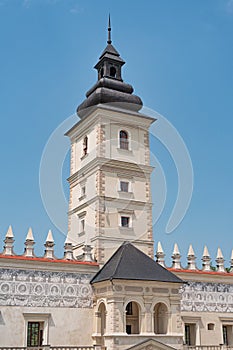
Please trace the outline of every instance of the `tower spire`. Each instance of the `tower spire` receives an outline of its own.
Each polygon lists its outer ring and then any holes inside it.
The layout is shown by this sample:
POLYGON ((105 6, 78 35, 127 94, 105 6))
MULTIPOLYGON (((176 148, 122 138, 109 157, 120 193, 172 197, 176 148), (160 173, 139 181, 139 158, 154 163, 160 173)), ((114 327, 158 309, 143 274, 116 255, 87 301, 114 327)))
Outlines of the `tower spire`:
POLYGON ((108 24, 108 38, 107 43, 110 44, 112 43, 111 36, 111 24, 110 15, 109 13, 108 24))
POLYGON ((87 111, 87 108, 93 108, 99 104, 106 103, 111 104, 116 102, 118 103, 122 103, 122 108, 137 111, 141 109, 143 104, 139 96, 133 95, 133 87, 130 85, 123 82, 122 75, 122 67, 125 63, 118 52, 112 44, 111 35, 111 19, 109 13, 108 24, 108 32, 107 45, 99 58, 99 60, 94 67, 98 73, 98 80, 96 84, 86 93, 86 99, 78 106, 77 111, 78 115, 82 118, 87 111))

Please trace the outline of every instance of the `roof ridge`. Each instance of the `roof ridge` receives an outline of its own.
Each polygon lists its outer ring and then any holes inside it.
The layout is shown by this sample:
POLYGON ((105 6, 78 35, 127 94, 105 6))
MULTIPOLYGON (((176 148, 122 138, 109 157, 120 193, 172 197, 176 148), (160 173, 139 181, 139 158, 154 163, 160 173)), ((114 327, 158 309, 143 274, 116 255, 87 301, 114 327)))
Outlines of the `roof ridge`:
POLYGON ((126 244, 129 244, 129 242, 124 241, 122 245, 121 246, 122 249, 121 250, 119 259, 115 269, 114 274, 113 272, 110 280, 112 280, 116 273, 119 267, 120 263, 122 259, 122 257, 126 244))
MULTIPOLYGON (((109 262, 109 261, 113 259, 114 257, 118 252, 125 242, 123 242, 123 244, 119 247, 117 249, 104 264, 100 269, 93 277, 90 281, 90 284, 96 277, 97 279, 97 277, 102 271, 109 262)), ((111 278, 113 277, 112 275, 111 278)))

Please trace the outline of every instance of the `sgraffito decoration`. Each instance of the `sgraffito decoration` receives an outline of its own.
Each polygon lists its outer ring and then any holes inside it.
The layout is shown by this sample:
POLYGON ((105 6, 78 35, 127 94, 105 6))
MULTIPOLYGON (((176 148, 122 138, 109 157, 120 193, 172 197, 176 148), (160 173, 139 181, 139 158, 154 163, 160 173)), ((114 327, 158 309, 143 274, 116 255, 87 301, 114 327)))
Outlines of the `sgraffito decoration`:
POLYGON ((181 306, 181 311, 207 312, 233 312, 233 285, 228 284, 216 283, 189 282, 188 282, 186 285, 184 285, 181 291, 182 295, 181 306))
POLYGON ((0 271, 0 306, 17 306, 40 307, 61 307, 84 308, 92 308, 92 290, 89 282, 92 277, 91 274, 72 273, 24 270, 10 269, 2 269, 0 271))

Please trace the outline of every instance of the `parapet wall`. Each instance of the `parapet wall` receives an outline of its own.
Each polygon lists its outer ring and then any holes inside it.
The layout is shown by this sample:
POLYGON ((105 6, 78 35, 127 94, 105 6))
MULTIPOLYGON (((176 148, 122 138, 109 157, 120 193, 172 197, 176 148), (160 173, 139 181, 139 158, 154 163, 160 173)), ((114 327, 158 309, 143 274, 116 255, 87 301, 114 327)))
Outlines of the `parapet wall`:
MULTIPOLYGON (((225 266, 225 260, 219 247, 217 251, 217 255, 215 260, 216 264, 212 265, 212 260, 206 246, 205 245, 201 261, 202 259, 202 268, 198 270, 196 263, 196 257, 192 245, 189 246, 187 257, 187 264, 184 268, 181 264, 181 255, 177 243, 175 243, 173 253, 171 257, 172 259, 172 264, 170 267, 165 265, 165 254, 161 244, 159 241, 157 247, 155 257, 157 262, 161 265, 173 271, 206 272, 211 272, 228 274, 233 276, 233 250, 232 252, 229 266, 225 266)), ((55 245, 51 230, 49 230, 45 244, 45 251, 43 257, 36 258, 51 261, 80 261, 96 264, 95 259, 92 254, 92 247, 89 245, 85 245, 83 249, 83 255, 74 257, 73 245, 67 236, 64 246, 64 255, 62 259, 57 259, 54 255, 54 245, 55 245)), ((14 249, 14 235, 11 226, 10 226, 5 237, 3 251, 0 256, 10 257, 15 256, 14 249)), ((25 247, 23 255, 20 257, 31 258, 35 258, 34 249, 35 243, 31 227, 29 229, 25 242, 25 247)))
POLYGON ((204 248, 203 255, 201 259, 202 261, 202 268, 198 270, 196 263, 196 257, 192 245, 189 246, 187 257, 187 266, 182 267, 181 262, 181 255, 178 246, 175 242, 173 253, 171 257, 172 259, 172 267, 165 266, 165 254, 163 250, 162 246, 160 242, 158 242, 157 248, 155 256, 158 263, 164 267, 168 268, 173 271, 202 272, 211 272, 228 274, 233 276, 233 250, 231 257, 229 266, 225 266, 225 260, 223 256, 222 252, 219 247, 217 251, 217 255, 215 260, 216 264, 212 266, 212 260, 206 246, 204 248))
MULTIPOLYGON (((30 259, 36 258, 45 261, 45 260, 50 261, 55 261, 55 260, 60 262, 65 261, 75 261, 84 262, 97 265, 96 261, 92 255, 92 249, 90 245, 85 245, 83 249, 83 254, 78 257, 74 257, 73 250, 73 245, 67 236, 64 246, 64 257, 61 259, 57 259, 54 254, 54 245, 55 245, 53 237, 51 230, 49 230, 46 241, 44 245, 45 247, 45 251, 43 257, 36 257, 34 251, 34 247, 35 243, 31 227, 29 229, 26 238, 25 243, 25 247, 23 255, 17 257, 22 259, 24 257, 30 259)), ((12 257, 17 255, 14 252, 14 236, 11 225, 7 232, 4 240, 4 244, 3 251, 0 256, 7 257, 12 257)))

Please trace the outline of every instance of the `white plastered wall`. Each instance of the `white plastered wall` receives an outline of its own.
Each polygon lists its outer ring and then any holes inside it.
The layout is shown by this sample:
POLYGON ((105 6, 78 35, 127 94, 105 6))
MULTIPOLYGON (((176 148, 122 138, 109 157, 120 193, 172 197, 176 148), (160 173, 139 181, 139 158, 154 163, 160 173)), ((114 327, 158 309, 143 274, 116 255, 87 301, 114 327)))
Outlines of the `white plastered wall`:
POLYGON ((78 345, 86 345, 90 346, 92 343, 91 333, 92 335, 92 323, 89 321, 92 319, 93 309, 61 308, 47 308, 43 307, 39 308, 10 306, 1 307, 0 339, 0 346, 22 346, 26 346, 27 333, 27 321, 41 321, 45 323, 44 337, 43 344, 45 345, 49 344, 54 346, 63 345, 75 346, 78 345), (82 332, 84 328, 86 332, 82 332))

